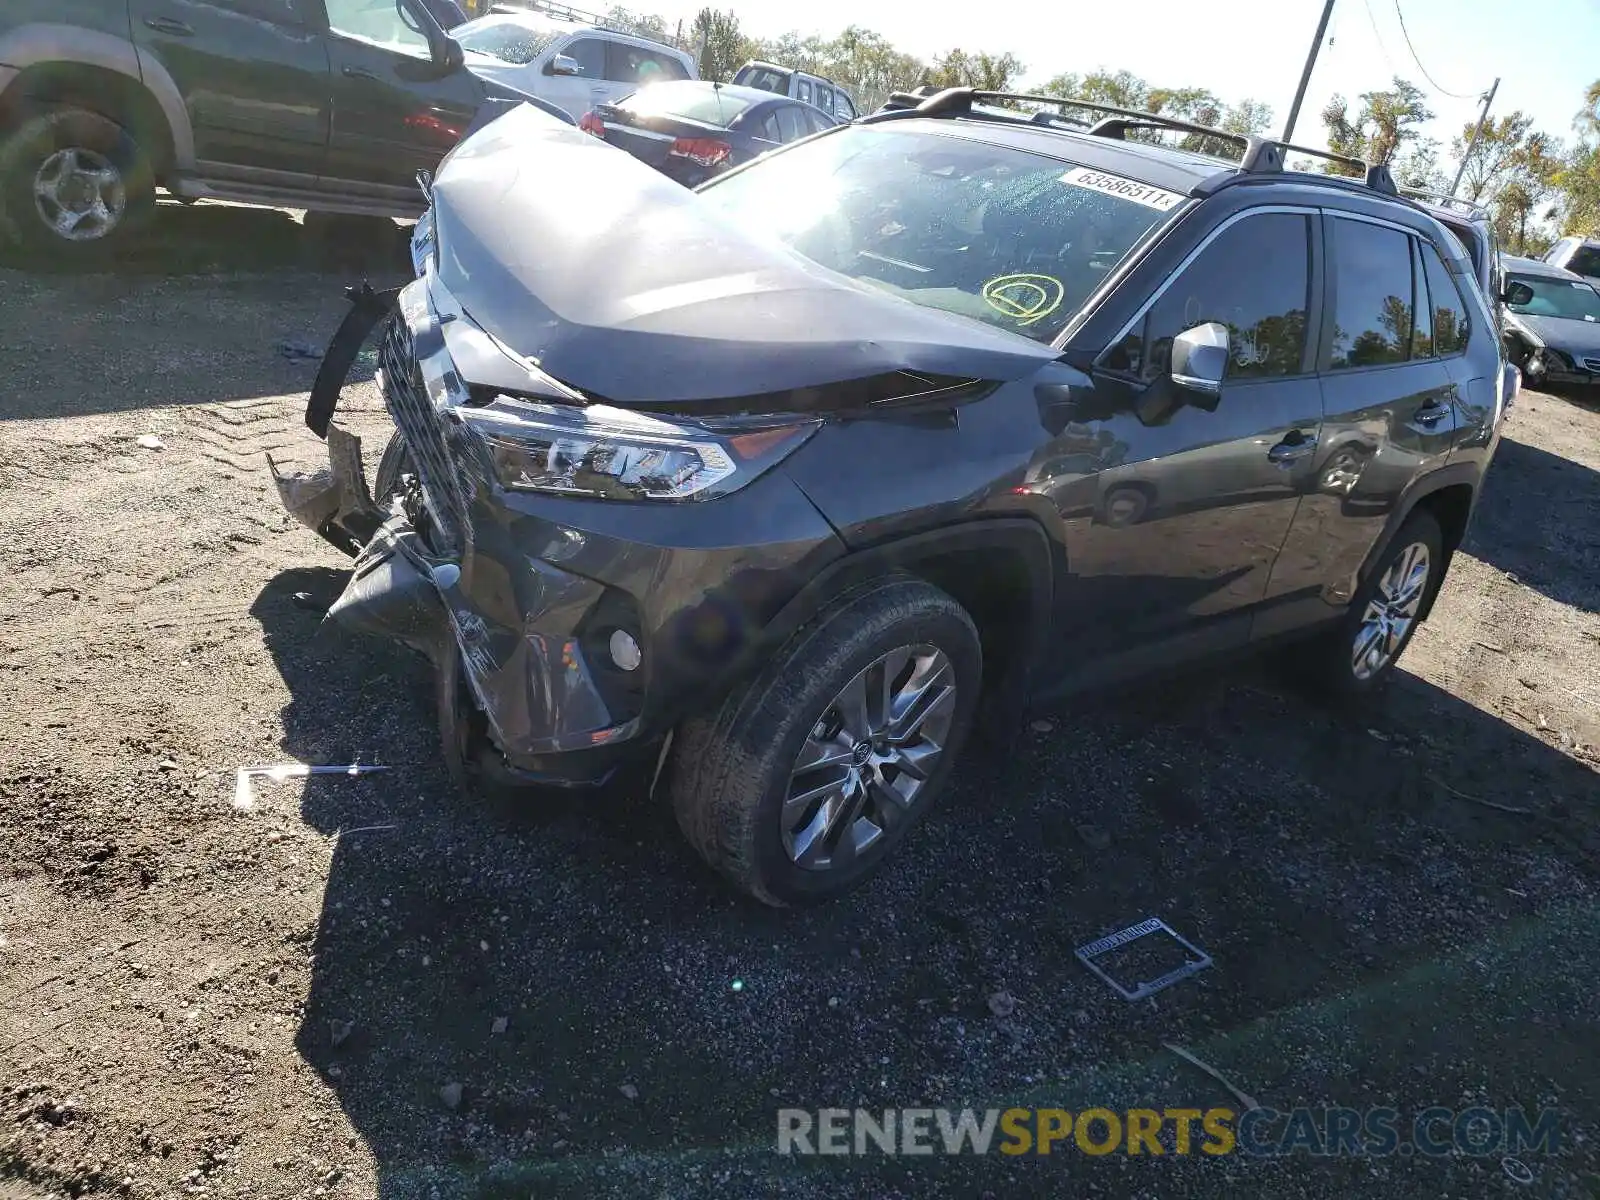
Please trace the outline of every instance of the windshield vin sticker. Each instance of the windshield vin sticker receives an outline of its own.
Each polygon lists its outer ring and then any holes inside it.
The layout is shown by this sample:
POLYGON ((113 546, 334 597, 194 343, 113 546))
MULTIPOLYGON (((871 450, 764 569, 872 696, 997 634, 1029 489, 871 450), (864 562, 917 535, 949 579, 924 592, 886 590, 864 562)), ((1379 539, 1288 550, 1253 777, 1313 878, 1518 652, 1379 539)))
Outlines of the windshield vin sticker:
POLYGON ((1170 210, 1183 200, 1181 195, 1132 180, 1084 167, 1076 167, 1060 176, 1060 181, 1091 190, 1098 191, 1165 212, 1170 210))

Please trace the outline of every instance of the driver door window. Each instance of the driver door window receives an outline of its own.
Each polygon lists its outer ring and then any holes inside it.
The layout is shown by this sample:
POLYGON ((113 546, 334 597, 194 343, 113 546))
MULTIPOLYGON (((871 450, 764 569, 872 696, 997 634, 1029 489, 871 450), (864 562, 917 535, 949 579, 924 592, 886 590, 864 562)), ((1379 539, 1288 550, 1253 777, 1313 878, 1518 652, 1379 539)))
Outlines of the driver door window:
POLYGON ((404 16, 397 0, 325 0, 329 31, 336 36, 350 38, 414 57, 429 58, 430 50, 427 39, 408 14, 404 16))
POLYGON ((606 46, 603 41, 591 38, 582 38, 573 42, 560 52, 574 60, 579 68, 579 75, 584 78, 599 80, 605 78, 606 54, 606 46))
POLYGON ((1181 333, 1205 322, 1220 321, 1229 328, 1228 380, 1292 376, 1304 373, 1309 277, 1308 218, 1297 214, 1273 212, 1247 216, 1220 232, 1156 301, 1143 321, 1109 352, 1104 365, 1110 370, 1135 376, 1149 384, 1169 371, 1172 341, 1181 333))

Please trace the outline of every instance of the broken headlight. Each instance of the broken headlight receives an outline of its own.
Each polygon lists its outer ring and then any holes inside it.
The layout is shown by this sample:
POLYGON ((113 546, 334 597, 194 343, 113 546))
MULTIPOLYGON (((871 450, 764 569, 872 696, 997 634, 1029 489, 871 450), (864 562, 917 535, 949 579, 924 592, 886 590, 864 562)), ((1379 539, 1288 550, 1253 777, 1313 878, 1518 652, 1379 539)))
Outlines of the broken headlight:
POLYGON ((505 488, 591 498, 670 501, 711 499, 741 488, 802 444, 821 423, 815 420, 742 418, 710 422, 680 423, 612 406, 565 406, 504 397, 485 409, 457 409, 457 415, 481 436, 494 475, 505 488))

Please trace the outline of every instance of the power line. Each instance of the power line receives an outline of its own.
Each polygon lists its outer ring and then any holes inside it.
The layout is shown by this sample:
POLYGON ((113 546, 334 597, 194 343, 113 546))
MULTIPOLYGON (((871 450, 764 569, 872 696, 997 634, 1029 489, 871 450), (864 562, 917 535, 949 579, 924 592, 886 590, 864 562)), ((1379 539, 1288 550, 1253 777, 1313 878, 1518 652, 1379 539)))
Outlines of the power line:
POLYGON ((1379 50, 1392 77, 1399 74, 1392 60, 1389 56, 1381 34, 1378 28, 1375 17, 1369 0, 1363 0, 1364 7, 1368 16, 1379 50))
POLYGON ((1394 0, 1395 8, 1405 42, 1413 60, 1423 76, 1436 91, 1448 97, 1461 100, 1480 100, 1483 94, 1467 95, 1451 92, 1437 83, 1422 64, 1411 40, 1405 23, 1399 0, 1394 0))

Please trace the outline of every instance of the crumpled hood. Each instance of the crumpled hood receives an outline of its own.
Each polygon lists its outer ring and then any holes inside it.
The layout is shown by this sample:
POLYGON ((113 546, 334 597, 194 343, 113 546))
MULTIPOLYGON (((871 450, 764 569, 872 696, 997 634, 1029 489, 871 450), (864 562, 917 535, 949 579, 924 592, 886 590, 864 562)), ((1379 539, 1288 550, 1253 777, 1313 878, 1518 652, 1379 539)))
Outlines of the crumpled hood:
POLYGON ((522 106, 501 117, 456 147, 433 182, 440 279, 475 322, 553 377, 588 394, 620 403, 714 400, 814 387, 898 371, 1006 381, 1028 374, 1057 355, 1048 346, 873 290, 825 270, 776 241, 741 229, 706 200, 618 149, 522 106))
POLYGON ((1568 318, 1556 318, 1519 313, 1508 313, 1509 319, 1524 326, 1548 346, 1579 356, 1600 357, 1600 323, 1568 318))

